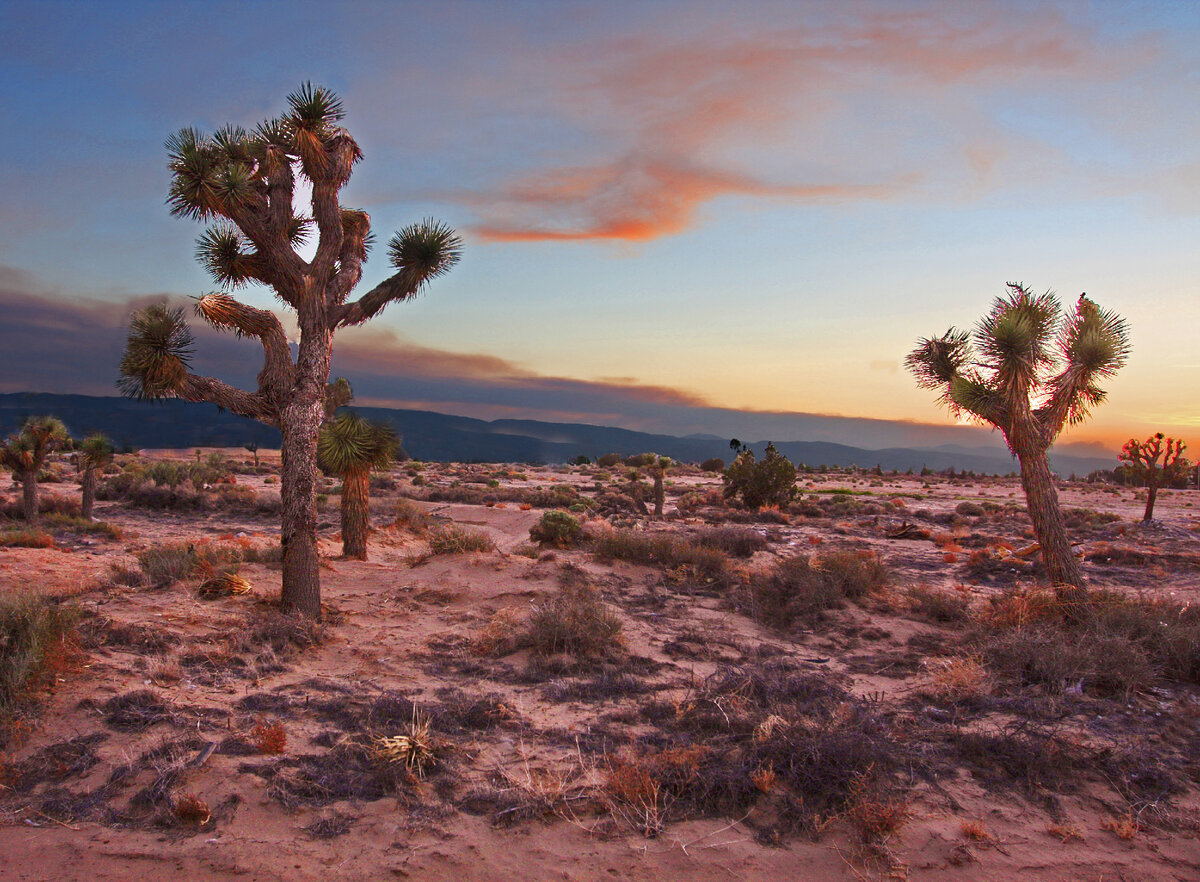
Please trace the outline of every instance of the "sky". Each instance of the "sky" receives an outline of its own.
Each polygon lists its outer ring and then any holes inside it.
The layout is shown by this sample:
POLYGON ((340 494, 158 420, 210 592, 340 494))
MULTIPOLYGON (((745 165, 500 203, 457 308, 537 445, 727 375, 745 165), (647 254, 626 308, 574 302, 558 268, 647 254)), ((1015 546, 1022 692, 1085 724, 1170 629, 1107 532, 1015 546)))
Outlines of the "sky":
MULTIPOLYGON (((1200 446, 1200 4, 1180 2, 1018 2, 1014 0, 712 3, 677 0, 474 2, 68 2, 0 0, 0 80, 6 85, 0 154, 0 390, 113 394, 125 320, 135 306, 217 289, 193 257, 201 225, 168 216, 165 138, 182 126, 252 125, 284 111, 287 94, 308 80, 338 92, 363 155, 342 202, 369 211, 378 241, 425 216, 451 223, 466 241, 462 262, 419 297, 336 339, 334 369, 352 381, 359 403, 477 416, 597 423, 654 431, 889 446, 954 422, 902 367, 916 340, 974 324, 1013 280, 1073 302, 1081 292, 1129 320, 1133 353, 1090 422, 1070 430, 1064 440, 1111 446, 1161 430, 1200 446)), ((260 366, 255 348, 199 328, 197 368, 248 385, 260 366)), ((389 275, 379 253, 366 266, 361 292, 389 275)), ((266 290, 240 294, 259 307, 277 304, 266 290)))

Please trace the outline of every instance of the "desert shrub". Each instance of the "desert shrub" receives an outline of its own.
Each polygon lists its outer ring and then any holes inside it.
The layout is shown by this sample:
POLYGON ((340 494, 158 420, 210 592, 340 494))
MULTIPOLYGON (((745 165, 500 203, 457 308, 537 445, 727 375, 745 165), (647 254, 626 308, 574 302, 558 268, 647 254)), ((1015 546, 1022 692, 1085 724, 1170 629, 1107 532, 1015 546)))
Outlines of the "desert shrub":
POLYGON ((1049 591, 1009 592, 996 599, 977 616, 976 638, 991 668, 1022 683, 1036 684, 1055 694, 1074 687, 1099 696, 1117 696, 1148 687, 1158 678, 1197 685, 1200 681, 1200 608, 1174 601, 1132 597, 1113 591, 1093 590, 1089 606, 1082 610, 1058 602, 1049 591))
POLYGON ((139 552, 136 557, 145 583, 158 586, 165 586, 188 576, 211 576, 221 568, 244 562, 274 563, 281 559, 282 551, 279 545, 258 547, 242 542, 218 543, 204 541, 192 543, 186 542, 165 543, 139 552))
POLYGON ((800 555, 781 561, 771 573, 753 579, 741 595, 738 605, 757 619, 778 627, 790 627, 796 620, 809 618, 826 610, 842 607, 847 599, 859 599, 884 587, 890 578, 887 568, 876 554, 842 551, 816 557, 800 555))
POLYGON ((969 501, 965 501, 958 504, 955 509, 956 513, 965 517, 974 517, 983 516, 986 512, 983 506, 978 503, 969 501))
POLYGON ((1102 526, 1122 520, 1120 516, 1109 512, 1099 512, 1085 508, 1066 508, 1063 513, 1067 526, 1074 529, 1102 526))
MULTIPOLYGON (((38 510, 41 515, 48 516, 59 515, 78 518, 80 514, 80 500, 73 497, 59 496, 45 493, 39 495, 38 504, 38 510)), ((23 509, 21 499, 4 502, 0 507, 0 517, 11 519, 23 519, 23 509)))
POLYGON ((557 592, 542 603, 534 606, 527 623, 528 640, 534 652, 543 655, 566 653, 579 657, 591 657, 607 654, 619 646, 619 637, 622 627, 621 621, 603 600, 598 590, 581 577, 565 579, 557 592))
POLYGON ((582 527, 579 521, 569 513, 558 510, 546 512, 530 530, 530 539, 544 546, 553 546, 559 548, 568 548, 577 543, 582 536, 582 527))
POLYGON ((640 454, 628 456, 623 460, 623 464, 632 468, 646 468, 657 464, 659 458, 657 454, 648 452, 640 454))
POLYGON ((593 545, 593 553, 602 560, 621 560, 636 564, 658 566, 677 572, 681 577, 703 582, 721 582, 728 578, 728 561, 722 550, 689 542, 686 538, 668 533, 650 533, 620 529, 598 536, 593 545))
POLYGON ((432 519, 421 506, 409 499, 402 497, 394 501, 394 520, 393 525, 398 528, 404 528, 419 536, 425 535, 434 523, 432 519))
POLYGON ((455 524, 451 523, 436 527, 429 535, 430 552, 435 555, 443 555, 473 552, 490 552, 496 549, 494 540, 485 533, 455 524))
POLYGON ((17 592, 0 597, 0 718, 10 715, 14 710, 26 688, 37 679, 55 650, 67 639, 79 614, 74 608, 31 593, 17 592))
POLYGON ((622 456, 618 453, 610 453, 600 456, 596 461, 596 465, 602 468, 612 468, 622 463, 622 456))
POLYGON ((711 472, 715 473, 724 471, 726 464, 724 460, 718 457, 714 457, 703 461, 700 465, 700 469, 705 472, 711 472))
POLYGON ((718 549, 733 557, 748 558, 756 552, 768 548, 769 544, 767 537, 757 530, 751 528, 727 526, 706 528, 700 530, 694 534, 694 542, 702 547, 718 549))
POLYGON ((55 548, 55 541, 53 536, 39 529, 33 528, 19 528, 0 531, 0 547, 49 548, 55 548))
POLYGON ((933 622, 944 624, 960 623, 969 619, 970 603, 967 596, 958 592, 933 589, 925 585, 909 586, 905 593, 913 612, 933 622))
POLYGON ((796 469, 785 457, 778 453, 772 444, 768 444, 762 462, 756 462, 753 452, 748 450, 740 453, 735 461, 724 472, 724 494, 726 498, 740 497, 747 508, 754 510, 770 505, 784 507, 790 502, 795 492, 796 469))
POLYGON ((190 476, 191 466, 187 464, 169 461, 156 461, 150 463, 144 468, 142 475, 145 479, 151 482, 157 487, 167 486, 173 489, 184 483, 190 476))

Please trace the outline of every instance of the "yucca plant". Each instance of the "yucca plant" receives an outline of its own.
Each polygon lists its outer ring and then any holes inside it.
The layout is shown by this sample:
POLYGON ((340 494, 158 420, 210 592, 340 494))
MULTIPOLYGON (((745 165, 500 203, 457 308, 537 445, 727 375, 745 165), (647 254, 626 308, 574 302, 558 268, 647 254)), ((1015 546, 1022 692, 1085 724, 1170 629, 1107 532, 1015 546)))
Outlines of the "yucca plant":
POLYGON ((429 220, 401 229, 388 244, 393 274, 354 301, 347 299, 362 276, 372 238, 368 213, 340 205, 339 194, 362 155, 357 143, 339 123, 344 114, 340 99, 327 89, 307 83, 288 97, 288 112, 249 131, 229 125, 209 137, 186 127, 167 140, 171 181, 168 200, 173 215, 213 223, 199 239, 196 257, 220 285, 235 288, 255 282, 267 287, 296 314, 300 337, 294 354, 281 321, 272 311, 252 307, 221 291, 198 297, 195 311, 216 329, 258 339, 265 353, 256 391, 246 391, 189 370, 194 341, 181 309, 156 304, 133 314, 118 385, 125 394, 142 399, 177 398, 211 403, 278 428, 281 433, 282 607, 319 619, 321 610, 316 531, 317 435, 327 413, 327 400, 339 391, 328 383, 334 332, 369 320, 391 303, 413 299, 430 280, 448 271, 460 259, 461 239, 446 225, 429 220), (293 202, 297 176, 311 183, 311 217, 295 212, 293 202), (314 257, 307 261, 295 250, 312 235, 318 240, 314 257))
POLYGON ((1124 365, 1130 348, 1125 320, 1081 295, 1072 313, 1064 315, 1052 292, 1036 296, 1022 283, 1009 283, 1007 296, 995 299, 991 311, 979 322, 973 334, 952 328, 940 337, 920 340, 905 362, 922 387, 941 391, 941 402, 955 414, 999 428, 1019 464, 1028 510, 1050 579, 1060 599, 1076 604, 1087 600, 1087 591, 1082 569, 1073 554, 1046 453, 1065 426, 1082 422, 1107 395, 1097 383, 1112 376, 1124 365))
POLYGON ((32 524, 39 520, 39 498, 37 476, 49 454, 65 446, 70 441, 67 429, 59 419, 51 416, 29 417, 19 432, 12 434, 0 446, 0 467, 8 468, 22 484, 23 494, 23 514, 26 521, 32 524))
POLYGON ((343 556, 366 561, 370 518, 369 507, 370 471, 391 465, 399 439, 392 425, 367 420, 351 411, 335 417, 323 425, 318 439, 317 456, 320 468, 341 478, 343 485, 341 499, 341 519, 343 542, 343 556))
POLYGON ((100 433, 95 433, 85 438, 79 445, 78 450, 77 466, 82 472, 82 486, 81 517, 86 520, 91 519, 93 511, 96 489, 97 471, 113 461, 115 453, 114 445, 108 437, 100 433))

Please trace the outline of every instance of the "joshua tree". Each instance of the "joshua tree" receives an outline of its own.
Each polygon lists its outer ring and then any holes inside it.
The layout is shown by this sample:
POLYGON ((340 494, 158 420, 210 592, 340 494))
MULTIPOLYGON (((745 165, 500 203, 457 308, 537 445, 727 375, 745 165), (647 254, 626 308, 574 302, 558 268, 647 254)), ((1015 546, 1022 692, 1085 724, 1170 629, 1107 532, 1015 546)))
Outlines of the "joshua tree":
POLYGON ((253 282, 265 285, 296 314, 300 340, 294 356, 282 323, 273 312, 243 304, 224 291, 199 297, 195 311, 215 328, 259 339, 266 355, 256 391, 245 391, 188 370, 193 340, 181 310, 153 305, 133 315, 118 386, 127 394, 145 399, 172 397, 213 403, 281 430, 282 608, 319 618, 320 600, 316 530, 316 441, 325 413, 334 332, 369 320, 391 303, 413 298, 429 280, 448 271, 460 257, 461 241, 448 226, 429 220, 402 229, 388 244, 394 274, 354 301, 347 299, 361 278, 371 238, 369 217, 365 211, 343 207, 338 198, 361 154, 355 140, 337 122, 344 116, 340 100, 328 90, 307 83, 288 98, 289 109, 282 117, 261 123, 252 133, 230 125, 207 137, 187 127, 166 141, 172 178, 168 200, 173 215, 215 223, 199 238, 197 256, 219 284, 234 287, 253 282), (292 202, 297 174, 312 184, 312 218, 295 214, 292 202), (295 249, 314 228, 318 240, 314 257, 306 261, 295 249))
POLYGON ((81 517, 89 520, 92 516, 96 487, 96 472, 113 461, 115 450, 112 441, 106 436, 100 433, 94 433, 83 440, 79 445, 77 465, 82 472, 82 490, 81 517))
POLYGON ((367 420, 353 413, 343 413, 324 424, 319 435, 317 450, 318 463, 322 469, 340 477, 343 483, 341 499, 341 520, 343 540, 343 556, 366 561, 370 517, 369 508, 370 473, 372 469, 384 468, 392 462, 399 439, 391 425, 367 420))
POLYGON ((1142 443, 1132 438, 1124 445, 1118 459, 1132 475, 1144 481, 1147 488, 1147 501, 1143 521, 1149 523, 1152 519, 1158 488, 1171 483, 1180 478, 1186 478, 1191 467, 1189 461, 1182 455, 1187 446, 1180 440, 1165 437, 1160 431, 1142 443))
POLYGON ((255 441, 251 441, 242 446, 248 451, 252 453, 253 457, 253 463, 256 469, 259 467, 259 444, 255 441))
POLYGON ((939 338, 922 339, 905 361, 922 388, 941 390, 941 402, 954 413, 1000 428, 1012 453, 1017 457, 1028 509, 1050 579, 1061 599, 1077 603, 1087 599, 1086 585, 1079 563, 1073 555, 1046 452, 1066 425, 1079 423, 1107 396, 1097 382, 1114 375, 1126 361, 1129 345, 1125 321, 1081 295, 1072 314, 1064 315, 1054 294, 1033 295, 1025 285, 1009 283, 1007 296, 998 298, 972 334, 952 328, 939 338))
POLYGON ((65 426, 59 419, 50 416, 28 418, 19 432, 11 435, 0 447, 0 466, 10 469, 23 486, 23 513, 25 520, 31 524, 36 523, 39 517, 39 507, 37 475, 49 454, 67 444, 70 439, 65 426))
POLYGON ((664 484, 665 472, 672 464, 672 458, 664 456, 656 456, 649 468, 653 479, 654 507, 654 517, 662 518, 665 498, 664 484))

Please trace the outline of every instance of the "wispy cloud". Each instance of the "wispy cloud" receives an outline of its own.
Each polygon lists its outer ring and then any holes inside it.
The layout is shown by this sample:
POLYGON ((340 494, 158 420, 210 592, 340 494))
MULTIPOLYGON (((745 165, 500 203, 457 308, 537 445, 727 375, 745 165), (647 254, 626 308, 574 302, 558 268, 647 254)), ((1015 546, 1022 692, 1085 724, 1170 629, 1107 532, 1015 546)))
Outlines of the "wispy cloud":
POLYGON ((705 205, 724 196, 812 203, 848 203, 894 199, 953 168, 966 189, 992 175, 1006 154, 999 131, 980 107, 992 86, 1040 89, 1047 81, 1106 76, 1149 49, 1141 45, 1113 53, 1053 12, 1026 10, 1016 17, 1002 5, 943 4, 902 13, 869 12, 821 24, 776 28, 767 23, 713 23, 699 32, 676 38, 628 36, 572 46, 569 53, 539 60, 548 101, 559 110, 563 126, 579 130, 580 163, 555 162, 562 150, 545 151, 550 162, 467 198, 480 217, 474 233, 486 241, 645 240, 679 233, 698 223, 705 205), (929 157, 928 144, 913 152, 905 143, 927 137, 930 123, 939 124, 940 156, 929 157))

